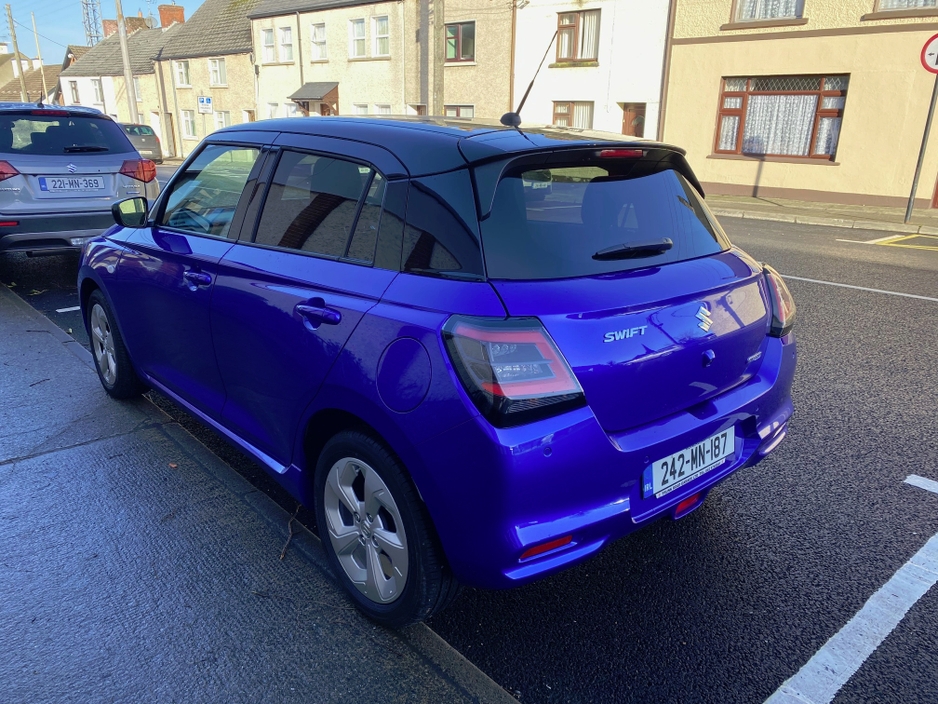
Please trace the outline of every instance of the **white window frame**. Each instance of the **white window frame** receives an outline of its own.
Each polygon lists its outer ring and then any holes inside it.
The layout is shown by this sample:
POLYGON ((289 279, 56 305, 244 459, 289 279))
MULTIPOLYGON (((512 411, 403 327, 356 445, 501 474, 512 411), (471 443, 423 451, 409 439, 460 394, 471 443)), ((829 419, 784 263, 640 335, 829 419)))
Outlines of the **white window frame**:
POLYGON ((261 30, 262 38, 262 49, 263 63, 276 63, 277 59, 274 32, 274 28, 265 28, 261 30))
POLYGON ((786 0, 791 6, 791 14, 772 14, 773 9, 781 12, 785 3, 773 2, 766 0, 737 0, 735 22, 759 22, 781 20, 799 19, 803 17, 804 11, 804 0, 786 0), (744 16, 744 14, 751 11, 753 16, 744 16))
POLYGON ((71 98, 74 104, 80 104, 80 96, 77 81, 71 80, 69 84, 71 98))
POLYGON ((353 104, 353 115, 368 115, 368 104, 353 104))
POLYGON ((301 114, 298 106, 294 101, 289 101, 284 104, 284 113, 285 117, 297 117, 301 116, 301 114))
POLYGON ((217 130, 231 125, 230 112, 228 111, 216 111, 213 116, 214 120, 215 128, 217 130))
POLYGON ((226 63, 224 58, 208 59, 209 75, 209 82, 212 87, 227 87, 227 78, 226 63))
POLYGON ((198 139, 195 120, 195 111, 191 110, 181 110, 181 128, 183 139, 198 139))
POLYGON ((103 85, 101 79, 95 78, 91 81, 94 93, 94 102, 97 104, 104 104, 104 98, 103 85))
POLYGON ((367 55, 367 47, 366 24, 364 18, 356 18, 349 20, 349 58, 365 58, 367 55), (355 36, 355 28, 361 26, 361 36, 355 36), (358 53, 356 47, 360 41, 361 53, 358 53))
POLYGON ((132 79, 135 101, 139 103, 143 101, 141 88, 140 81, 139 77, 134 76, 132 79))
POLYGON ((444 105, 444 116, 470 119, 474 119, 474 105, 466 104, 454 105, 444 105), (466 113, 472 113, 470 114, 464 114, 466 113))
POLYGON ((292 31, 293 27, 279 27, 279 58, 281 63, 293 63, 294 59, 292 31))
POLYGON ((388 14, 372 17, 371 27, 372 31, 372 56, 377 57, 390 57, 390 24, 388 14), (383 39, 387 41, 387 50, 383 52, 379 49, 379 41, 383 39), (386 32, 383 34, 379 34, 379 21, 384 20, 386 27, 386 32))
POLYGON ((271 119, 279 117, 279 103, 273 103, 267 102, 267 119, 271 119))
POLYGON ((189 69, 189 60, 182 60, 180 61, 174 61, 174 75, 176 87, 180 87, 187 88, 191 87, 191 81, 189 69))
POLYGON ((326 30, 326 23, 317 23, 310 26, 311 36, 311 61, 328 61, 328 52, 326 30), (317 40, 317 30, 321 28, 321 38, 317 40))
POLYGON ((375 104, 374 106, 376 115, 391 115, 391 104, 375 104))

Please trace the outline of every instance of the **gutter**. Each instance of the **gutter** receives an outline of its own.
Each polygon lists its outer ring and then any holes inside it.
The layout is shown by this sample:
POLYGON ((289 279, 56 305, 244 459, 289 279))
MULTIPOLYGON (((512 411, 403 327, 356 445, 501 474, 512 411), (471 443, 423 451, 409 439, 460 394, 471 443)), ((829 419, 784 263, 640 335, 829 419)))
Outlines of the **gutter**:
POLYGON ((664 128, 668 94, 671 62, 671 57, 673 50, 673 38, 676 12, 676 6, 677 0, 670 0, 668 16, 668 24, 664 54, 657 129, 657 139, 662 142, 664 138, 664 128))

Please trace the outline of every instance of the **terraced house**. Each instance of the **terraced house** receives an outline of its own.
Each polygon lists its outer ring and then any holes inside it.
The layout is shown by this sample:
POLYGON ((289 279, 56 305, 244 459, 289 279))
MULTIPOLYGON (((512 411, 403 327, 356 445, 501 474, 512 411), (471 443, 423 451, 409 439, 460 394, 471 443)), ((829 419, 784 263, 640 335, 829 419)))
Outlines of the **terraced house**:
MULTIPOLYGON (((925 42, 938 31, 938 9, 934 0, 678 0, 674 14, 663 124, 663 139, 684 146, 700 180, 709 193, 789 198, 869 205, 906 205, 910 190, 935 77, 920 65, 920 56, 925 42)), ((933 132, 920 182, 916 207, 938 204, 938 139, 933 132)))
POLYGON ((446 6, 442 16, 433 16, 438 3, 421 0, 378 2, 371 0, 265 0, 250 13, 254 48, 260 78, 258 94, 258 117, 344 114, 447 115, 453 117, 499 117, 509 109, 511 84, 512 4, 477 0, 463 0, 446 6))

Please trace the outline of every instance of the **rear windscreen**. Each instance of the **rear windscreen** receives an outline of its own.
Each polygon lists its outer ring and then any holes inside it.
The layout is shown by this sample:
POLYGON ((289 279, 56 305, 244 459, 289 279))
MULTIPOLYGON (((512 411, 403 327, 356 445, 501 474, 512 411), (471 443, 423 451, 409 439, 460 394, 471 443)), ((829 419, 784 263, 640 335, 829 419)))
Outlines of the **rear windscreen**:
POLYGON ((133 148, 120 127, 110 120, 92 117, 72 116, 6 115, 0 117, 0 153, 17 154, 57 155, 83 153, 121 153, 132 152, 133 148))
POLYGON ((123 125, 123 129, 128 135, 137 136, 152 136, 155 134, 153 129, 145 125, 123 125))
POLYGON ((551 279, 588 276, 656 266, 713 254, 728 249, 730 242, 698 194, 682 175, 671 169, 630 177, 632 166, 619 160, 595 165, 562 166, 505 172, 497 187, 490 216, 481 222, 484 255, 488 277, 495 279, 551 279))

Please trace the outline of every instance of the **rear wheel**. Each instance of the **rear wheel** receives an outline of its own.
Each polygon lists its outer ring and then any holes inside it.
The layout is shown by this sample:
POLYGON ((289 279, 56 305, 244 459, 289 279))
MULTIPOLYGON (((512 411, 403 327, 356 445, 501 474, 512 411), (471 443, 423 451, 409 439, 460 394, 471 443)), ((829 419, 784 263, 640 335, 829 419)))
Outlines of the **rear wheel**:
POLYGON ((332 438, 323 449, 317 465, 315 489, 317 523, 324 548, 333 570, 357 607, 367 616, 386 627, 397 628, 425 619, 448 604, 456 594, 458 585, 446 566, 432 530, 429 517, 409 478, 395 457, 375 439, 358 431, 345 431, 332 438))
POLYGON ((91 340, 93 355, 99 378, 106 392, 114 398, 123 399, 134 397, 144 392, 146 388, 134 371, 108 303, 99 289, 90 295, 86 308, 86 324, 91 340))

